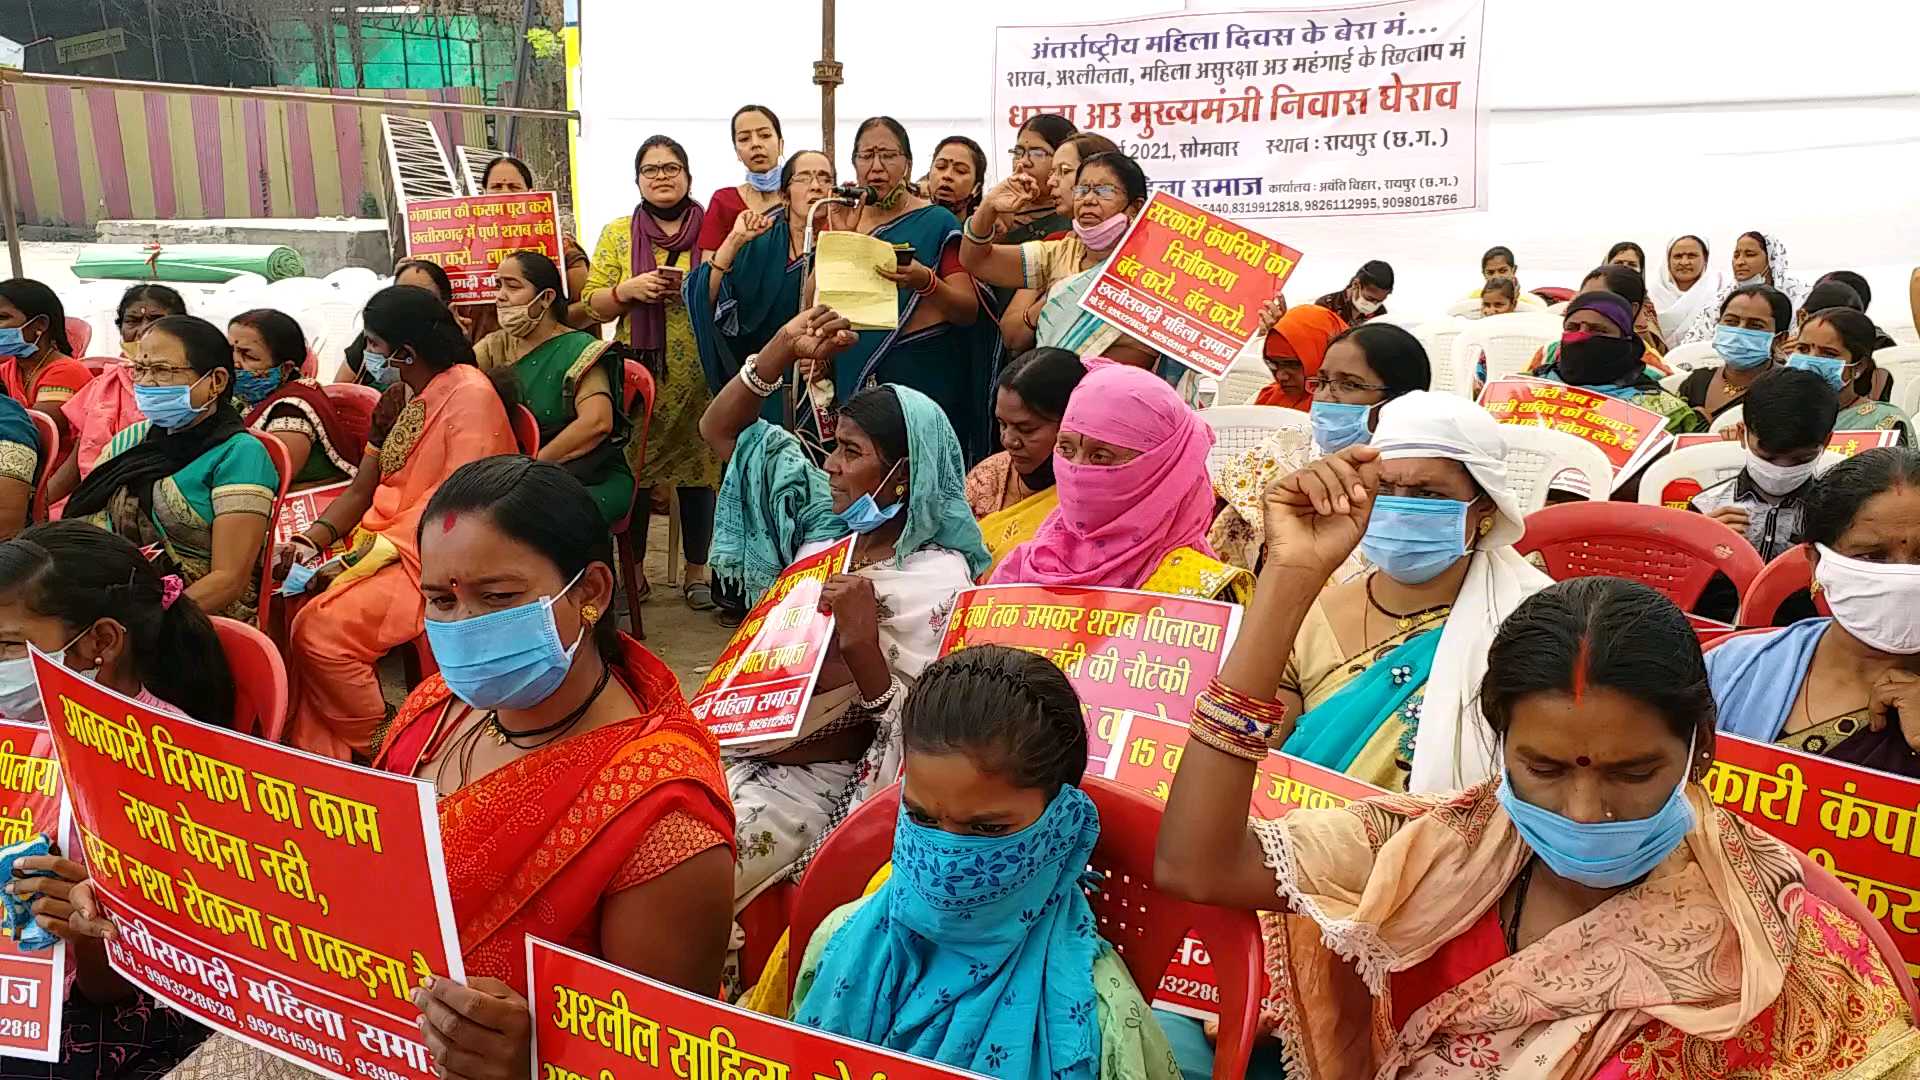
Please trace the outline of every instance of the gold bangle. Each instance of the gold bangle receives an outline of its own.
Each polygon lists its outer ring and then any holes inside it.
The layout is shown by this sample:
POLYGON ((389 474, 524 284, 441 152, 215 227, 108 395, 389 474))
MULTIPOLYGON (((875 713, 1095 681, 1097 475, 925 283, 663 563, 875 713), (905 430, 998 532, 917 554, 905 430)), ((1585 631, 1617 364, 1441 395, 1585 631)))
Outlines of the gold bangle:
POLYGON ((1256 750, 1250 747, 1216 735, 1204 727, 1196 725, 1190 728, 1191 736, 1203 744, 1217 751, 1248 762, 1257 763, 1266 757, 1270 750, 1264 746, 1256 750))

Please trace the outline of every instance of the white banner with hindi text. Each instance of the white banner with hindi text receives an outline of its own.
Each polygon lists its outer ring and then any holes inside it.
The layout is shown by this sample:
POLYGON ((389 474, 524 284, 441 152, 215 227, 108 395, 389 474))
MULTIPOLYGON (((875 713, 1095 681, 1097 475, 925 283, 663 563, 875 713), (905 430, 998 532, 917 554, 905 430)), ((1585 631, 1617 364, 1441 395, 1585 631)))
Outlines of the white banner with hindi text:
POLYGON ((1396 2, 1281 11, 1187 12, 1090 24, 998 27, 991 126, 998 160, 1005 160, 1024 119, 1039 112, 1064 114, 1080 128, 1105 134, 1141 164, 1152 186, 1224 217, 1253 218, 1415 214, 1486 208, 1486 112, 1480 92, 1485 0, 1407 0, 1396 2))

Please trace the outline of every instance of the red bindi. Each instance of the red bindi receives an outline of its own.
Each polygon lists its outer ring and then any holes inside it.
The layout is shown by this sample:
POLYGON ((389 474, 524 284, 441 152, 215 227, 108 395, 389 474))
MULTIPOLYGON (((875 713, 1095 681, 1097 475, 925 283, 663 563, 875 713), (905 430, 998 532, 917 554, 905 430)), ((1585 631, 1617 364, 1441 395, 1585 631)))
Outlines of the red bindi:
POLYGON ((1591 760, 1588 756, 1583 755, 1576 757, 1576 765, 1583 768, 1591 766, 1591 760))
POLYGON ((443 532, 451 532, 457 520, 457 515, 452 512, 448 512, 443 517, 443 532))

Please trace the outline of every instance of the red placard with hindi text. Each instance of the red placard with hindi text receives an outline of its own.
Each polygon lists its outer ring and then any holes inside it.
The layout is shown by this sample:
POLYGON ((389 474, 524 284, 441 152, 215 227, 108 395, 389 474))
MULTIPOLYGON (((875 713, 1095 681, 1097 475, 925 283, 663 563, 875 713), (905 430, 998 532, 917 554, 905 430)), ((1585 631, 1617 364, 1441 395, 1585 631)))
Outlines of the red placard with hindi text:
MULTIPOLYGON (((274 542, 276 546, 289 544, 294 536, 304 533, 339 496, 345 493, 352 481, 341 481, 333 484, 290 492, 279 504, 279 512, 276 522, 274 542)), ((346 552, 346 538, 342 537, 326 552, 329 556, 346 552)))
POLYGON ((539 251, 563 267, 564 261, 555 192, 543 191, 481 195, 410 201, 405 204, 405 227, 407 257, 435 262, 447 272, 454 288, 453 304, 493 303, 496 289, 495 273, 502 259, 519 250, 539 251))
MULTIPOLYGON (((1900 432, 1894 429, 1862 431, 1833 431, 1826 450, 1839 454, 1844 458, 1853 456, 1866 450, 1897 445, 1900 432)), ((1676 435, 1673 448, 1677 450, 1699 445, 1708 445, 1726 441, 1720 432, 1705 432, 1676 435)))
POLYGON ((1666 420, 1661 414, 1600 393, 1545 380, 1518 377, 1493 381, 1486 386, 1479 402, 1501 423, 1543 426, 1575 436, 1603 451, 1613 469, 1616 486, 1635 476, 1643 465, 1664 450, 1674 439, 1666 430, 1666 420))
POLYGON ((965 590, 958 597, 939 652, 943 656, 972 645, 999 644, 1047 657, 1063 670, 1081 699, 1089 730, 1089 771, 1099 776, 1110 754, 1115 726, 1124 711, 1132 710, 1185 723, 1197 694, 1213 679, 1237 632, 1242 610, 1235 604, 1124 589, 1031 585, 992 585, 965 590))
POLYGON ((609 1080, 613 1078, 668 1077, 740 1080, 928 1080, 969 1077, 973 1074, 743 1010, 651 980, 529 935, 526 939, 529 995, 534 1021, 533 1080, 609 1080))
POLYGON ((106 946, 112 968, 166 1005, 200 1022, 324 1075, 381 1080, 426 1080, 434 1074, 409 995, 426 976, 464 977, 447 888, 432 784, 312 756, 154 709, 96 684, 34 650, 34 666, 90 876, 117 935, 106 946))
POLYGON ((1084 310, 1207 376, 1222 376, 1259 327, 1259 308, 1282 290, 1301 256, 1299 251, 1237 223, 1160 191, 1152 195, 1079 303, 1084 310))
POLYGON ((1804 853, 1853 891, 1870 913, 1884 925, 1912 974, 1920 979, 1920 781, 1721 733, 1717 737, 1714 766, 1703 782, 1712 800, 1804 853))
MULTIPOLYGON (((60 770, 49 731, 38 725, 0 720, 0 846, 12 845, 42 834, 52 837, 62 852, 70 852, 68 812, 61 796, 60 770)), ((45 950, 22 951, 13 939, 0 934, 0 1057, 21 1057, 50 1062, 58 1060, 67 955, 64 942, 45 950)))
POLYGON ((810 556, 803 557, 783 571, 736 630, 691 701, 691 709, 723 746, 739 746, 792 738, 800 733, 805 713, 833 635, 835 617, 818 609, 827 579, 846 572, 857 536, 849 536, 810 556))
MULTIPOLYGON (((1114 749, 1103 776, 1164 803, 1168 797, 1189 737, 1186 725, 1128 711, 1115 727, 1114 749)), ((1296 808, 1322 809, 1343 807, 1353 800, 1385 793, 1380 789, 1339 773, 1275 751, 1259 764, 1251 804, 1254 817, 1273 820, 1296 808)), ((1163 976, 1153 1004, 1184 1015, 1207 1019, 1217 1018, 1219 993, 1205 945, 1190 934, 1163 976)))

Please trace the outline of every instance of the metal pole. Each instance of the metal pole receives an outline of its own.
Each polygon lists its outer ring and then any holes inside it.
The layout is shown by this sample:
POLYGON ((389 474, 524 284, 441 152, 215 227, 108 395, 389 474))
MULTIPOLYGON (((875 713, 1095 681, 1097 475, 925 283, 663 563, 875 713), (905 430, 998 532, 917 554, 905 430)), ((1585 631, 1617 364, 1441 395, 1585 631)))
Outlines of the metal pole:
MULTIPOLYGON (((527 38, 528 31, 532 28, 536 14, 536 0, 525 0, 520 27, 520 43, 515 55, 514 83, 510 105, 519 106, 525 99, 524 94, 531 64, 531 45, 527 38)), ((508 117, 501 145, 503 153, 516 154, 515 139, 517 132, 517 119, 508 117)))
POLYGON ((814 82, 821 87, 822 127, 822 149, 831 162, 834 156, 835 132, 834 91, 843 81, 843 66, 834 58, 835 46, 835 0, 822 0, 822 58, 814 64, 814 82))
POLYGON ((0 67, 0 83, 36 84, 205 95, 252 100, 283 100, 330 106, 345 106, 391 112, 454 112, 502 114, 578 121, 581 115, 575 110, 506 107, 495 105, 378 98, 360 98, 280 90, 196 85, 154 81, 117 79, 22 71, 0 67))
POLYGON ((24 276, 20 236, 20 225, 16 211, 17 200, 16 185, 11 158, 10 140, 5 122, 6 109, 4 100, 0 100, 0 215, 4 215, 6 238, 11 267, 11 276, 16 278, 24 276))

